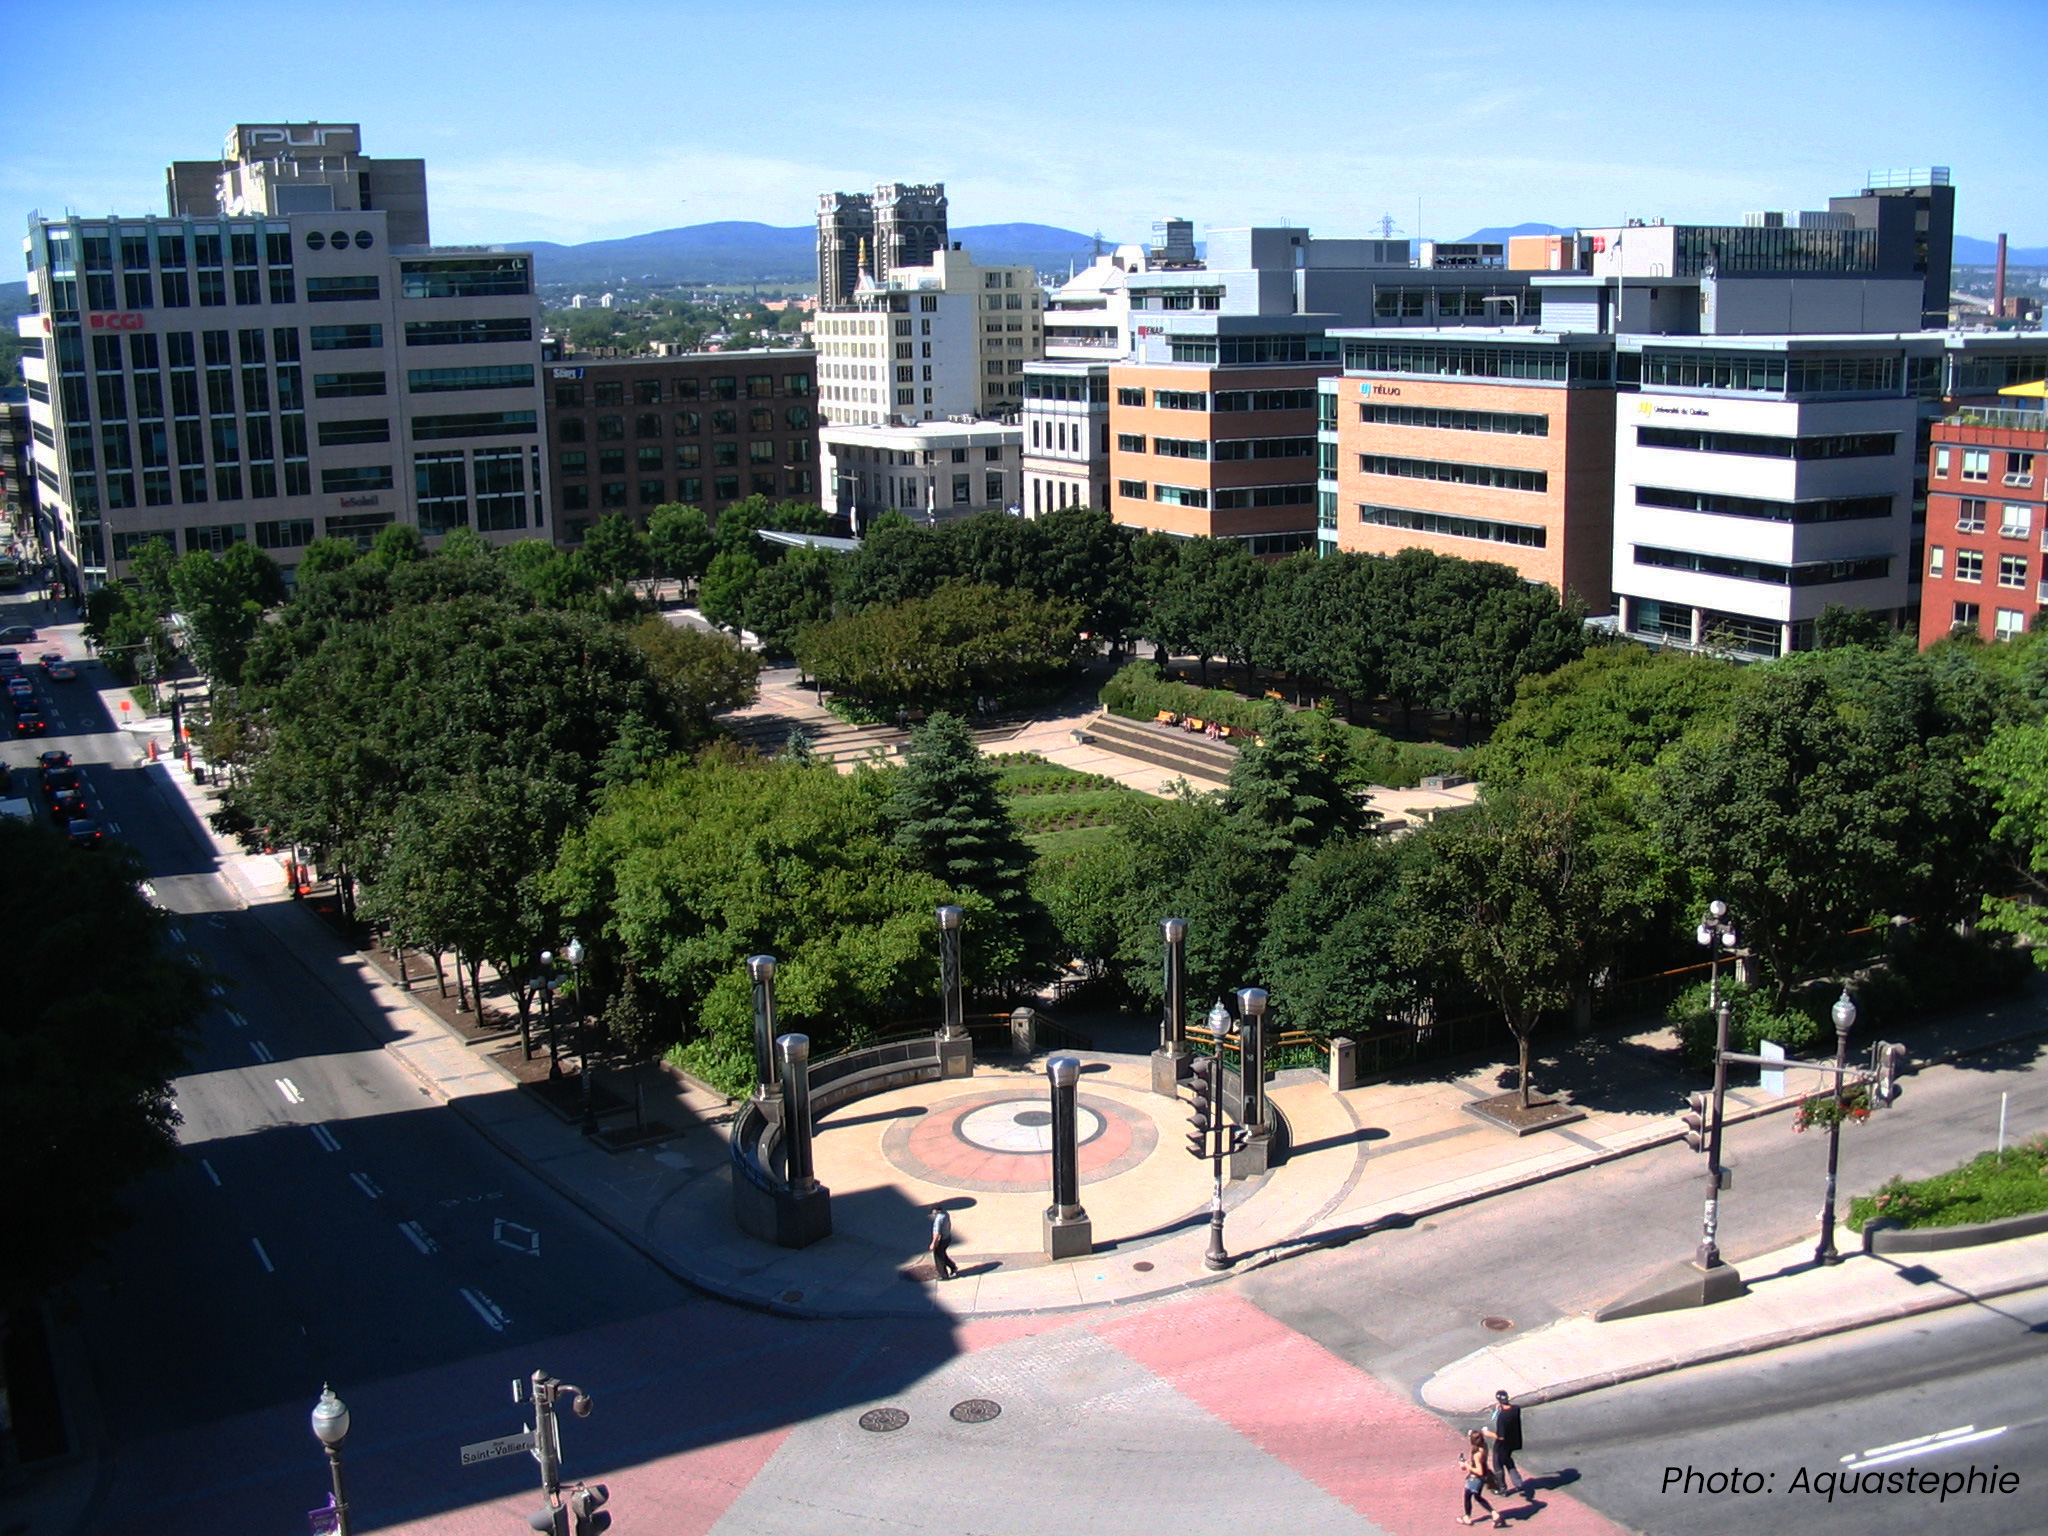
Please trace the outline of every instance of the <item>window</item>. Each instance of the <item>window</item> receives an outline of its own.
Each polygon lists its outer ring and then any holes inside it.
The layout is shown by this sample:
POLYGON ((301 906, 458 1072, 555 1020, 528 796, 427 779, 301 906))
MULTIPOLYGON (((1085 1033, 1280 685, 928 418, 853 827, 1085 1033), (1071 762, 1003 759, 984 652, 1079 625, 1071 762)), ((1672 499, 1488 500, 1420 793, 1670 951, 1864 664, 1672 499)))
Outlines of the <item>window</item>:
POLYGON ((356 276, 308 277, 305 286, 307 303, 375 300, 380 297, 379 279, 374 275, 356 276))
POLYGON ((1995 638, 1999 640, 2010 640, 2025 632, 2026 627, 2025 614, 2019 610, 2001 608, 1996 610, 1994 630, 1995 638))
POLYGON ((736 376, 714 376, 709 382, 709 397, 716 400, 733 400, 738 397, 736 376))
POLYGON ((1318 489, 1312 482, 1298 484, 1218 489, 1214 494, 1214 505, 1220 509, 1262 508, 1282 506, 1307 506, 1315 503, 1318 489))
POLYGON ((751 440, 748 445, 748 461, 752 464, 771 464, 775 462, 775 445, 773 440, 751 440))
POLYGON ((501 319, 409 321, 405 325, 405 341, 408 346, 473 344, 511 342, 531 342, 532 328, 529 317, 501 319))
POLYGON ((997 470, 985 474, 985 500, 991 504, 1002 504, 1004 497, 1004 475, 997 470))
POLYGON ((1206 441, 1163 438, 1154 438, 1152 444, 1153 453, 1160 456, 1196 460, 1207 460, 1209 456, 1209 445, 1206 441))
POLYGON ((1962 454, 1961 477, 1964 481, 1985 481, 1989 479, 1990 469, 1990 451, 1982 449, 1963 449, 1962 454))
POLYGON ((807 431, 811 429, 812 421, 810 407, 803 405, 792 405, 785 410, 784 419, 789 430, 796 431, 807 431))
POLYGON ((769 374, 747 376, 746 385, 746 394, 749 399, 773 398, 774 393, 774 376, 769 374))
POLYGON ((751 475, 749 480, 750 490, 754 495, 772 496, 777 493, 776 476, 771 472, 756 472, 751 475))
POLYGON ((371 513, 355 513, 326 517, 323 521, 326 537, 351 540, 359 549, 367 550, 381 528, 395 522, 395 512, 375 512, 371 513))
POLYGON ((1119 387, 1117 391, 1117 403, 1122 406, 1143 407, 1146 403, 1146 393, 1143 388, 1119 387))
POLYGON ((1955 559, 1955 576, 1958 581, 1973 582, 1980 582, 1982 578, 1983 556, 1980 551, 1973 550, 1957 549, 1955 559))
POLYGON ((637 438, 657 438, 661 436, 663 423, 660 413, 648 412, 635 415, 635 434, 637 438))
POLYGON ((1889 573, 1890 558, 1882 556, 1830 561, 1816 561, 1789 566, 1683 550, 1675 550, 1639 545, 1634 546, 1634 563, 1641 566, 1691 572, 1777 586, 1802 587, 1881 579, 1889 573))
POLYGON ((1637 428, 1638 446, 1809 461, 1839 458, 1889 456, 1896 451, 1897 434, 1885 432, 1788 437, 1641 426, 1637 428))
POLYGON ((675 466, 680 469, 696 469, 700 467, 702 450, 700 444, 678 444, 675 453, 675 466))
POLYGON ((683 411, 675 413, 674 424, 676 434, 680 436, 700 434, 702 430, 702 415, 696 411, 683 411))
POLYGON ((1117 434, 1117 446, 1120 451, 1136 453, 1143 453, 1147 451, 1147 438, 1142 434, 1117 434))
POLYGON ((2027 538, 2031 533, 2031 506, 2027 504, 2003 503, 2002 508, 2001 536, 2011 538, 2027 538))
POLYGON ((749 431, 759 433, 771 432, 775 430, 775 416, 772 408, 757 408, 749 412, 749 431))
POLYGON ((1419 532, 1438 536, 1537 548, 1547 548, 1547 529, 1541 526, 1455 516, 1381 506, 1362 504, 1358 508, 1360 524, 1419 532))
POLYGON ((727 501, 738 498, 740 492, 740 481, 738 475, 721 475, 714 477, 713 484, 714 495, 717 500, 727 501))
POLYGON ((589 487, 585 485, 564 486, 561 491, 561 507, 565 510, 587 510, 590 504, 589 497, 589 487))
POLYGON ((458 449, 414 454, 415 490, 420 532, 428 535, 444 533, 457 526, 467 526, 469 519, 464 452, 458 449))
POLYGON ((558 423, 558 440, 564 442, 582 442, 586 440, 586 424, 584 419, 571 417, 561 419, 558 423))
POLYGON ((1311 437, 1291 438, 1241 439, 1220 441, 1215 444, 1215 457, 1219 460, 1255 460, 1317 457, 1317 440, 1311 437))
POLYGON ((477 450, 473 455, 474 487, 476 495, 476 527, 482 531, 504 531, 527 527, 527 508, 524 471, 525 455, 519 447, 477 450))
POLYGON ((206 470, 202 466, 181 468, 179 472, 180 490, 179 499, 182 504, 205 503, 208 499, 206 470))
POLYGON ((323 493, 332 494, 389 489, 394 485, 391 465, 323 469, 321 473, 321 488, 323 493))
POLYGON ((386 392, 386 375, 383 371, 315 374, 313 378, 315 399, 368 396, 383 396, 386 392))
POLYGON ((722 409, 711 412, 711 431, 715 434, 732 434, 737 432, 737 412, 727 409, 722 409))
POLYGON ((424 393, 533 387, 534 371, 530 364, 408 370, 408 393, 424 393))
POLYGON ((1148 498, 1148 482, 1137 480, 1118 480, 1118 494, 1124 497, 1143 500, 1148 498))
POLYGON ((1980 604, 1965 602, 1953 603, 1952 630, 1968 630, 1974 632, 1979 628, 1980 618, 1980 604))
POLYGON ((245 525, 230 524, 190 527, 185 530, 185 548, 188 553, 198 551, 220 553, 246 537, 245 525))
POLYGON ((1944 576, 1946 551, 1943 546, 1931 546, 1929 550, 1928 575, 1930 579, 1939 579, 1944 576))
POLYGON ((680 478, 677 482, 677 493, 679 501, 688 504, 698 504, 702 498, 702 478, 692 476, 680 478))
POLYGON ((621 448, 606 448, 599 450, 598 471, 601 475, 622 475, 625 471, 625 450, 621 448))
POLYGON ((142 530, 130 532, 115 532, 112 536, 112 558, 118 561, 130 560, 149 542, 159 540, 175 548, 176 530, 142 530))
POLYGON ((2028 583, 2028 559, 2025 555, 2003 554, 1999 558, 1998 584, 2005 588, 2025 588, 2028 583))
POLYGON ((424 416, 414 417, 411 436, 418 440, 481 436, 531 434, 537 431, 536 412, 530 410, 424 416))
POLYGON ((1934 450, 1933 475, 1937 478, 1946 478, 1952 471, 1952 449, 1942 445, 1934 450))
POLYGON ((381 324, 339 326, 314 326, 310 328, 310 347, 316 351, 379 348, 383 345, 381 324))
POLYGON ((264 550, 294 548, 309 544, 314 538, 314 526, 312 518, 258 522, 253 525, 256 546, 264 550))
POLYGON ((1209 504, 1209 491, 1201 488, 1154 484, 1154 500, 1161 503, 1197 508, 1206 508, 1209 504))
POLYGON ((971 487, 972 474, 954 474, 952 478, 952 501, 954 505, 965 505, 971 503, 972 498, 971 487))
POLYGON ((625 422, 622 416, 609 415, 596 418, 596 438, 600 441, 610 441, 623 440, 625 436, 625 422))
POLYGON ((1207 392, 1155 390, 1153 398, 1154 407, 1160 409, 1175 409, 1206 412, 1209 408, 1209 398, 1207 392))
POLYGON ((644 405, 659 404, 662 399, 662 380, 658 378, 634 380, 634 395, 636 403, 644 405))
POLYGON ((555 384, 555 403, 558 408, 580 408, 584 403, 584 389, 582 384, 577 382, 569 382, 555 384))
POLYGON ((318 443, 323 447, 345 446, 355 444, 388 442, 391 436, 389 418, 367 418, 319 422, 317 426, 318 443))
POLYGON ((1981 498, 1959 498, 1957 504, 1956 531, 1960 533, 1979 533, 1984 530, 1988 502, 1981 498))
POLYGON ((563 475, 580 477, 588 474, 588 455, 584 450, 563 451, 559 456, 560 471, 563 475))
MULTIPOLYGON (((409 299, 474 297, 527 294, 530 290, 527 258, 516 254, 471 258, 407 260, 400 263, 402 297, 409 299)), ((526 526, 523 521, 510 526, 526 526)))
MULTIPOLYGON (((1347 370, 1400 375, 1524 379, 1592 383, 1608 382, 1613 377, 1612 352, 1587 348, 1565 348, 1554 345, 1509 345, 1454 342, 1350 342, 1344 344, 1344 363, 1347 370)), ((1780 383, 1784 360, 1777 359, 1780 383)))
POLYGON ((659 479, 638 481, 638 501, 641 506, 658 506, 664 501, 665 481, 659 479))
POLYGON ((1364 454, 1358 456, 1362 473, 1482 486, 1540 493, 1547 490, 1547 471, 1364 454))
POLYGON ((2034 455, 2030 452, 2009 452, 2006 456, 2007 468, 2003 483, 2012 486, 2029 486, 2033 484, 2034 455))
POLYGON ((713 444, 713 464, 719 467, 735 467, 738 461, 738 446, 736 442, 722 441, 713 444))
POLYGON ((604 508, 624 508, 627 504, 627 485, 623 482, 611 482, 600 485, 600 505, 604 508))
POLYGON ((594 403, 600 406, 611 405, 622 405, 624 401, 624 382, 617 380, 596 381, 593 386, 593 395, 594 403))

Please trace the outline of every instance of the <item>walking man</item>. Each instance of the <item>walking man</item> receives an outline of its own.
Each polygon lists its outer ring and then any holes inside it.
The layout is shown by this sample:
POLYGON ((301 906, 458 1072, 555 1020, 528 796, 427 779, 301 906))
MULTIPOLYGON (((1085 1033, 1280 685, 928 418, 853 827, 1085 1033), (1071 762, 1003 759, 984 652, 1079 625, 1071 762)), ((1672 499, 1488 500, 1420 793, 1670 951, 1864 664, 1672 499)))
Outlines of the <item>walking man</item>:
POLYGON ((1504 1492, 1510 1488, 1523 1499, 1531 1498, 1529 1482, 1516 1465, 1515 1456, 1522 1446, 1520 1411, 1505 1390, 1497 1390, 1494 1404, 1484 1428, 1484 1436, 1491 1456, 1496 1481, 1504 1492))
POLYGON ((933 1206, 930 1246, 937 1279, 943 1281, 956 1277, 959 1272, 958 1267, 950 1257, 949 1249, 953 1234, 950 1214, 943 1207, 933 1206))

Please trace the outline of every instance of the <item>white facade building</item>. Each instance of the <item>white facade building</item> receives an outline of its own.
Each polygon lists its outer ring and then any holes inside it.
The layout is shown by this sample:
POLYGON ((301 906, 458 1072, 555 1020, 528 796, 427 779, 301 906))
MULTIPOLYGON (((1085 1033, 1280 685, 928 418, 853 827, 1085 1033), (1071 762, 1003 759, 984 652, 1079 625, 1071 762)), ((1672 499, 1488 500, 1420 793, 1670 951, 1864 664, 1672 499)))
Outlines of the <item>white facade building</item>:
POLYGON ((928 526, 990 510, 1016 512, 1021 488, 1022 427, 993 421, 967 419, 883 425, 826 425, 820 432, 825 511, 847 517, 856 536, 862 533, 882 511, 894 510, 928 526))
POLYGON ((1048 359, 1027 365, 1024 376, 1025 396, 1021 418, 1024 488, 1021 502, 1025 516, 1032 517, 1060 508, 1085 506, 1105 510, 1109 507, 1109 363, 1048 359))
POLYGON ((837 425, 879 425, 895 422, 944 420, 952 416, 1013 414, 1022 403, 1024 365, 1042 356, 1044 296, 1032 267, 983 267, 956 249, 936 252, 928 265, 896 267, 881 281, 862 275, 850 306, 819 310, 816 319, 821 418, 837 425))

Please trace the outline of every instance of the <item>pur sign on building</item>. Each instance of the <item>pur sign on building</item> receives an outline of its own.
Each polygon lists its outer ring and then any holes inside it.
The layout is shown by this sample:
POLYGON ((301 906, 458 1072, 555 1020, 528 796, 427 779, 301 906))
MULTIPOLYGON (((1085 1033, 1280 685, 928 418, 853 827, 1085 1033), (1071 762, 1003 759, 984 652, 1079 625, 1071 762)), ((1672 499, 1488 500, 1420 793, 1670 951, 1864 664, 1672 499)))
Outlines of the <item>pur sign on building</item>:
POLYGON ((360 125, 324 125, 316 123, 242 124, 236 127, 231 146, 238 160, 263 160, 301 150, 316 150, 351 155, 360 153, 360 125))

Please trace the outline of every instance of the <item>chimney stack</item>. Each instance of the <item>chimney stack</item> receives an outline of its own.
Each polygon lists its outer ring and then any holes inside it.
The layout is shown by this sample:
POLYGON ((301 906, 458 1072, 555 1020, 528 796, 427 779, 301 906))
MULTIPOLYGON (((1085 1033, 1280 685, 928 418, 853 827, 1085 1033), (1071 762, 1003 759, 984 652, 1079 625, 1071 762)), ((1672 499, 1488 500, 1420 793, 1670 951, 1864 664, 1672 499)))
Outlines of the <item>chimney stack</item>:
POLYGON ((1993 312, 1994 318, 2002 319, 2005 314, 2005 306, 2007 263, 2007 234, 1998 235, 1994 277, 1993 312))

